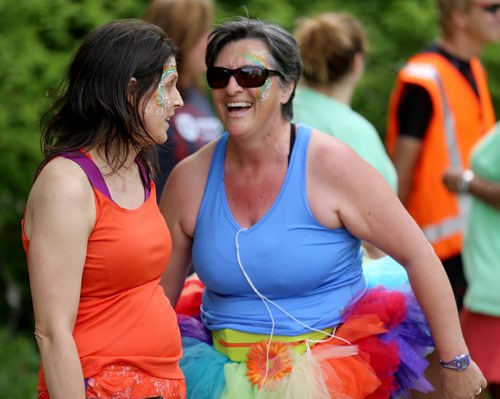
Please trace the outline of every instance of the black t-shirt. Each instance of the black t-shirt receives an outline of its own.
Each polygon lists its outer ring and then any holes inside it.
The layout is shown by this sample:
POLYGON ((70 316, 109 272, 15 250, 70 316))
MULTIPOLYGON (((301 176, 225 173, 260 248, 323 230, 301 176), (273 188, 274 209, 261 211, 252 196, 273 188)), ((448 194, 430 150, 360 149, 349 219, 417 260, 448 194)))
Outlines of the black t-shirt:
MULTIPOLYGON (((433 110, 431 97, 427 90, 421 86, 414 84, 405 84, 398 107, 397 114, 399 126, 399 131, 401 135, 423 139, 426 131, 431 119, 433 110)), ((469 83, 473 89, 475 93, 479 96, 477 87, 469 61, 465 61, 453 56, 435 44, 422 51, 427 53, 430 52, 437 53, 443 56, 459 70, 469 83)))

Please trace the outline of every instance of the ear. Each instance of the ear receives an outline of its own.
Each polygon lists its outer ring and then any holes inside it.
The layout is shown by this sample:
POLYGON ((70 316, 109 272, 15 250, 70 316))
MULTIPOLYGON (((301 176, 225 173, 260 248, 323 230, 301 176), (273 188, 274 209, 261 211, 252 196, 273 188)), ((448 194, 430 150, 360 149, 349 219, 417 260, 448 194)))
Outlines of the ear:
POLYGON ((296 83, 294 82, 292 83, 291 83, 281 90, 281 104, 286 104, 289 100, 292 93, 296 86, 296 83))
POLYGON ((133 101, 133 90, 137 84, 137 81, 135 77, 131 77, 129 81, 128 88, 128 100, 131 104, 133 101))
POLYGON ((362 74, 364 70, 365 62, 365 57, 363 53, 359 52, 357 52, 354 56, 353 58, 352 67, 351 67, 354 73, 358 74, 362 74))
POLYGON ((462 11, 458 9, 454 9, 451 13, 451 15, 452 25, 453 25, 461 30, 465 29, 467 26, 469 22, 469 13, 467 12, 462 11))
POLYGON ((354 55, 353 60, 351 66, 351 72, 358 82, 361 78, 364 72, 365 64, 365 57, 363 53, 362 52, 358 52, 354 55))

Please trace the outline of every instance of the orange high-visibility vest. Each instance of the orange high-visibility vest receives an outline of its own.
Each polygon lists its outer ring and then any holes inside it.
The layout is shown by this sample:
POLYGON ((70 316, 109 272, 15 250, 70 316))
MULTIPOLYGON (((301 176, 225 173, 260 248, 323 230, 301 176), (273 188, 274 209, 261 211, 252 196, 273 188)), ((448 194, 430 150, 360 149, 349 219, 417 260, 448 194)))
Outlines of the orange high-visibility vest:
POLYGON ((443 173, 450 167, 468 168, 468 158, 471 148, 488 129, 494 125, 495 118, 484 69, 477 58, 471 58, 471 68, 478 88, 479 98, 465 78, 447 59, 436 53, 422 53, 412 57, 400 71, 389 103, 388 124, 386 139, 389 153, 394 154, 399 133, 397 110, 404 84, 415 84, 424 87, 431 96, 433 113, 423 141, 422 149, 412 176, 411 188, 406 207, 433 246, 441 260, 460 254, 462 245, 462 234, 468 207, 468 195, 459 195, 449 192, 442 182, 443 173))

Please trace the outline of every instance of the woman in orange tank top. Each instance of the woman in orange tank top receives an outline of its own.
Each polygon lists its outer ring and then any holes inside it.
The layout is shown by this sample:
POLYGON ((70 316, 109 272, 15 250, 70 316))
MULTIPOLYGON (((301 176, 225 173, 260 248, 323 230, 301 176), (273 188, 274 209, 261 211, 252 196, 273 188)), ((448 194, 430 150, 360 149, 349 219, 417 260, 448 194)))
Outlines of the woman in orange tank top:
POLYGON ((175 315, 160 285, 160 279, 169 260, 172 247, 170 233, 157 205, 155 187, 152 181, 154 160, 151 155, 155 145, 165 142, 170 119, 183 103, 176 86, 177 76, 174 45, 161 29, 142 21, 122 20, 103 25, 89 34, 76 52, 68 68, 66 88, 47 114, 42 135, 43 158, 28 199, 23 224, 23 241, 27 256, 35 319, 35 334, 43 365, 39 372, 38 397, 56 399, 79 398, 186 398, 185 379, 178 365, 181 354, 180 336, 175 315))

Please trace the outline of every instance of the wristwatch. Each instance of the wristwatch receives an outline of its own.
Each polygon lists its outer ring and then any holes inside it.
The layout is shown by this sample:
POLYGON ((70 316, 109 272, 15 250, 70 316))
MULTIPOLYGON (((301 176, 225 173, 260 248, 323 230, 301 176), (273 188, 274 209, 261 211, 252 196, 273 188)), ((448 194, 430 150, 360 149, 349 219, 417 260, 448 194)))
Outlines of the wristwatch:
POLYGON ((457 182, 457 191, 461 193, 465 193, 469 191, 470 184, 474 178, 474 173, 472 170, 468 169, 463 171, 460 177, 457 182))
POLYGON ((470 364, 471 363, 471 359, 469 354, 461 354, 452 360, 448 362, 440 361, 441 367, 458 371, 462 371, 466 369, 470 364))

